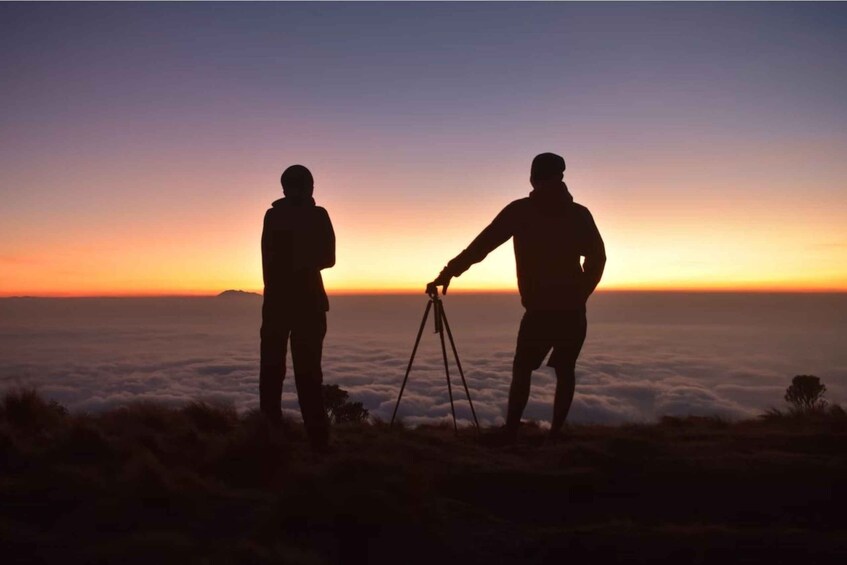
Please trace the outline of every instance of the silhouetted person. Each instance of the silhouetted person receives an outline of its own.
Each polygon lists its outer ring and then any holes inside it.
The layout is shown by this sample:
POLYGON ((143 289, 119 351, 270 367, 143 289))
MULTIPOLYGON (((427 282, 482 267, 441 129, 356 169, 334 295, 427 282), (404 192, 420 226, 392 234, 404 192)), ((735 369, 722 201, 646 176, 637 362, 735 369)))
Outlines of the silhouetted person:
POLYGON ((260 387, 260 407, 263 414, 275 423, 281 419, 281 402, 282 386, 285 375, 287 345, 290 336, 295 383, 304 424, 313 448, 324 448, 328 440, 328 424, 322 397, 322 345, 326 330, 326 313, 329 308, 320 270, 335 265, 335 236, 328 213, 324 208, 316 206, 312 197, 314 182, 310 170, 300 165, 293 165, 285 170, 281 177, 284 198, 275 201, 265 215, 262 237, 262 250, 264 289, 261 336, 260 387))
POLYGON ((516 433, 529 396, 531 373, 540 366, 549 351, 553 350, 547 365, 555 369, 557 380, 551 434, 557 435, 564 424, 573 399, 575 384, 575 365, 586 335, 586 301, 601 280, 606 260, 604 244, 588 209, 574 202, 563 179, 565 160, 553 153, 543 153, 534 158, 531 168, 530 182, 533 188, 528 197, 517 200, 506 206, 463 252, 449 262, 436 279, 427 286, 428 293, 441 285, 445 293, 452 277, 458 277, 472 265, 483 260, 490 252, 509 239, 513 237, 519 291, 525 311, 519 330, 507 411, 506 430, 510 435, 516 433))

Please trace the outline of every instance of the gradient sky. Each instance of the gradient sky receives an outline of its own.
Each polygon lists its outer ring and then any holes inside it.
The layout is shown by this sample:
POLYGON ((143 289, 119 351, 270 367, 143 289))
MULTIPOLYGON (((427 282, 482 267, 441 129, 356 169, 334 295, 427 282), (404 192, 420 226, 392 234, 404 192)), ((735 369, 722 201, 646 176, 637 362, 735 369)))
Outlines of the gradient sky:
MULTIPOLYGON (((263 212, 281 193, 277 177, 286 166, 301 162, 315 173, 317 202, 329 210, 338 238, 338 264, 324 275, 330 291, 419 290, 508 203, 529 193, 529 162, 538 152, 555 151, 567 159, 566 179, 577 201, 591 208, 606 243, 609 260, 601 289, 847 290, 847 5, 843 4, 201 4, 1 4, 0 11, 0 296, 212 293, 228 288, 261 289, 260 237, 263 212)), ((454 282, 454 290, 514 289, 516 280, 510 243, 454 282)))

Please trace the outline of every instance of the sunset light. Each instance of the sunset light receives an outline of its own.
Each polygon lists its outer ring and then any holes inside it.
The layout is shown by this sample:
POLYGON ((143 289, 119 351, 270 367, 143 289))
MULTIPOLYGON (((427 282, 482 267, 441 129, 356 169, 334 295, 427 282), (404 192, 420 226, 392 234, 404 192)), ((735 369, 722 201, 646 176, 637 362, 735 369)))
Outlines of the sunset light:
MULTIPOLYGON (((556 151, 568 160, 565 178, 576 200, 590 208, 603 235, 610 260, 600 289, 847 290, 847 179, 844 86, 843 34, 820 27, 814 37, 805 33, 806 18, 777 5, 761 13, 749 6, 723 6, 720 14, 696 5, 671 11, 623 6, 607 17, 600 6, 504 6, 497 11, 472 10, 447 27, 438 24, 442 7, 407 6, 360 19, 370 9, 337 7, 334 18, 359 24, 336 27, 325 37, 314 7, 270 5, 264 18, 228 5, 207 8, 136 5, 55 7, 27 14, 28 26, 15 26, 18 9, 6 8, 1 60, 9 87, 2 92, 4 141, 0 155, 0 296, 213 294, 227 288, 262 290, 259 245, 263 212, 281 193, 277 177, 288 164, 303 163, 315 173, 317 202, 329 210, 338 236, 338 266, 324 274, 330 293, 418 291, 508 203, 529 193, 529 161, 540 151, 556 151), (405 30, 397 51, 381 47, 397 26, 405 30), (168 9, 173 27, 159 31, 155 16, 168 9), (765 23, 769 32, 752 36, 745 30, 765 23), (189 42, 179 29, 204 29, 189 42), (514 18, 538 31, 523 33, 514 18), (289 17, 301 25, 280 31, 289 17)), ((516 290, 509 243, 454 283, 455 291, 516 290)))

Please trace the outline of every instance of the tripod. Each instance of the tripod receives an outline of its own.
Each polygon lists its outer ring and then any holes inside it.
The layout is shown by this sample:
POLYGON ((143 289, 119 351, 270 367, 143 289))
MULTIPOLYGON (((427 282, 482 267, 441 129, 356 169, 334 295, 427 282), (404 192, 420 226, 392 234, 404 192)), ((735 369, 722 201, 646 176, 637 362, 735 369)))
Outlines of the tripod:
POLYGON ((422 335, 430 310, 434 308, 435 333, 439 334, 442 352, 453 421, 454 425, 454 431, 458 434, 458 429, 455 411, 444 333, 446 329, 456 363, 467 397, 477 433, 480 429, 479 424, 472 401, 454 340, 444 309, 436 287, 433 292, 428 292, 429 298, 411 355, 410 359, 392 416, 390 425, 393 426, 399 405, 402 398, 422 335))

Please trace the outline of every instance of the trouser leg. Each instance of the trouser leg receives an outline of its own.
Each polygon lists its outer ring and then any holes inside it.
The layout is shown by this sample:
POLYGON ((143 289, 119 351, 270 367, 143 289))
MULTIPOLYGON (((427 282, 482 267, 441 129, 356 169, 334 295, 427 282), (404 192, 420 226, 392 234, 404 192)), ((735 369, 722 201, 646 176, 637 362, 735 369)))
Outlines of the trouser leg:
POLYGON ((292 330, 291 337, 292 354, 295 383, 304 424, 311 443, 316 447, 326 446, 328 438, 328 423, 323 401, 322 388, 322 370, 321 366, 322 346, 326 331, 326 314, 320 312, 298 322, 292 330))
POLYGON ((273 312, 272 308, 263 305, 263 319, 260 334, 260 411, 269 418, 276 421, 281 420, 281 396, 286 367, 287 344, 289 332, 283 320, 273 312))

